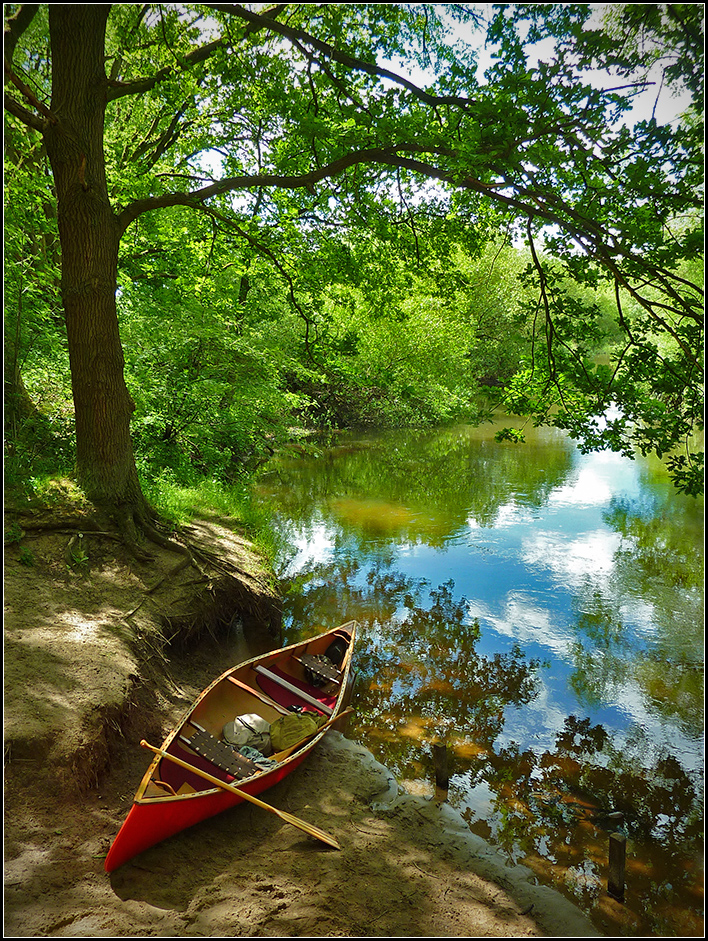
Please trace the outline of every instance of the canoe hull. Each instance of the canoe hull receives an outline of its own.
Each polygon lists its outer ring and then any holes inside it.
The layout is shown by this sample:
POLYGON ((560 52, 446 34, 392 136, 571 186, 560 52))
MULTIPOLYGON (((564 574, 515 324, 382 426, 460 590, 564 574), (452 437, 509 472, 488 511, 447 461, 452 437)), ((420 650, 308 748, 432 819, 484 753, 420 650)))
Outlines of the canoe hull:
MULTIPOLYGON (((195 716, 203 723, 212 725, 214 731, 231 704, 227 697, 239 695, 244 698, 234 700, 234 705, 248 703, 253 711, 264 712, 271 719, 292 704, 297 698, 293 685, 321 703, 330 727, 344 708, 351 691, 349 684, 355 624, 351 622, 309 640, 255 658, 227 671, 203 691, 182 720, 166 737, 160 750, 179 755, 180 733, 189 728, 195 716), (338 688, 329 694, 309 684, 291 665, 297 665, 298 654, 306 650, 322 651, 333 638, 347 638, 348 649, 341 667, 341 681, 338 688), (287 664, 292 672, 286 673, 289 689, 260 677, 256 670, 265 663, 270 674, 287 664), (254 697, 243 691, 248 687, 254 686, 254 697), (262 705, 268 700, 274 706, 262 705)), ((163 780, 172 774, 172 785, 176 786, 175 764, 158 757, 152 762, 141 783, 131 808, 107 855, 104 866, 106 872, 112 872, 140 853, 178 833, 244 802, 245 798, 209 784, 192 776, 190 793, 175 793, 171 785, 169 794, 163 780)), ((214 768, 207 769, 250 795, 257 796, 283 780, 305 760, 326 732, 326 728, 288 753, 282 752, 276 766, 240 781, 214 768)), ((195 755, 190 759, 194 766, 204 766, 204 760, 195 755)))
MULTIPOLYGON (((246 800, 224 790, 215 790, 194 798, 175 801, 134 802, 124 823, 114 841, 105 861, 105 871, 110 873, 137 855, 184 830, 234 807, 246 800)), ((311 748, 295 760, 278 768, 260 780, 244 787, 247 793, 257 796, 281 781, 300 765, 310 752, 311 748)))

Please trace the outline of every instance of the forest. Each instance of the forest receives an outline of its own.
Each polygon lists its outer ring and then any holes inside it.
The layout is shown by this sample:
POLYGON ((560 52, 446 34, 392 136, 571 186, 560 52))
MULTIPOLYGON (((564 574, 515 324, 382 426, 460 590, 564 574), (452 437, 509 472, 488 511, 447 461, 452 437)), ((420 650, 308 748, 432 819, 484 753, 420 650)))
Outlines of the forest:
MULTIPOLYGON (((112 515, 132 547, 159 537, 179 491, 238 500, 255 468, 283 446, 306 443, 312 430, 480 422, 494 409, 566 430, 581 448, 656 455, 665 461, 678 492, 702 493, 703 337, 703 4, 225 4, 5 5, 5 484, 31 497, 51 478, 69 476, 89 500, 112 515), (671 120, 663 120, 659 101, 672 101, 671 120)), ((523 430, 510 426, 502 434, 523 448, 523 430)))

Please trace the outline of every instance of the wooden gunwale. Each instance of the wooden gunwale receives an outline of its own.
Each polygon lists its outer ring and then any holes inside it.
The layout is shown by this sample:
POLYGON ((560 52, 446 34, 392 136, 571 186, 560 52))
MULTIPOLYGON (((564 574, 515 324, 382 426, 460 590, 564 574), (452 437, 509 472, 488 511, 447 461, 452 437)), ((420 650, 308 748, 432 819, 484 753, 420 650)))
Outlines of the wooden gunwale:
POLYGON ((128 814, 113 842, 104 864, 106 872, 112 872, 139 854, 174 835, 236 806, 251 797, 256 797, 288 776, 310 753, 326 733, 327 727, 323 727, 314 735, 273 756, 277 764, 237 781, 236 793, 220 786, 199 790, 201 782, 197 770, 209 770, 228 784, 232 775, 177 740, 187 723, 200 725, 217 739, 221 737, 223 725, 244 712, 255 712, 272 722, 282 713, 262 700, 259 709, 253 708, 255 700, 228 680, 233 677, 248 684, 249 679, 254 685, 252 692, 270 694, 284 707, 297 702, 297 697, 263 678, 259 681, 254 666, 265 662, 276 672, 289 676, 315 695, 321 695, 334 712, 327 725, 332 727, 345 712, 346 699, 349 694, 356 623, 352 621, 311 638, 251 659, 227 670, 208 685, 168 734, 142 779, 128 814), (290 658, 293 652, 323 653, 338 634, 347 639, 347 652, 342 664, 342 682, 333 685, 330 691, 312 686, 304 675, 303 668, 290 658), (170 757, 179 757, 195 770, 175 775, 176 764, 170 757), (176 793, 165 793, 168 786, 176 793))
MULTIPOLYGON (((301 652, 313 642, 324 651, 329 640, 340 631, 352 632, 352 641, 349 645, 345 660, 341 666, 342 680, 336 700, 332 707, 332 715, 340 712, 347 685, 344 681, 348 676, 353 650, 353 633, 357 622, 350 621, 306 641, 300 641, 266 654, 254 657, 225 671, 204 689, 163 741, 162 750, 167 751, 198 708, 221 683, 228 682, 235 673, 252 673, 254 684, 257 680, 255 665, 267 666, 281 663, 297 650, 301 652)), ((260 793, 269 787, 268 778, 283 777, 283 769, 292 764, 299 764, 314 748, 326 732, 326 730, 306 741, 292 753, 282 752, 272 756, 278 762, 277 766, 239 780, 238 787, 252 792, 251 785, 257 784, 255 792, 260 793), (278 755, 286 756, 278 761, 278 755)), ((155 778, 156 773, 162 759, 156 755, 145 773, 136 792, 134 803, 145 805, 186 802, 220 793, 218 787, 184 793, 146 796, 146 791, 155 778)), ((245 695, 249 691, 265 705, 261 691, 250 687, 240 679, 236 681, 246 686, 245 695)))

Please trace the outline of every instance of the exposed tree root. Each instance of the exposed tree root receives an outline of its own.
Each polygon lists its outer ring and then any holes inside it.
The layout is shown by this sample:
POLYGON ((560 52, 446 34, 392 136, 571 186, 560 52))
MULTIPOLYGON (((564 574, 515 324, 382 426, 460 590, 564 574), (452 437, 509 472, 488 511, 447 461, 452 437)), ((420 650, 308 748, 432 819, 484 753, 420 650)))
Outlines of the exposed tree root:
MULTIPOLYGON (((71 568, 88 567, 88 550, 81 536, 104 538, 121 542, 131 557, 141 564, 152 568, 158 564, 158 550, 175 553, 175 563, 166 570, 165 559, 159 561, 157 579, 143 590, 120 619, 135 627, 135 616, 145 604, 159 594, 162 601, 153 615, 162 620, 165 640, 190 641, 203 630, 214 633, 238 620, 245 625, 266 626, 274 637, 279 633, 281 615, 278 595, 253 547, 241 536, 217 523, 198 520, 176 532, 168 532, 165 522, 140 494, 138 501, 127 501, 120 507, 83 502, 73 506, 44 507, 40 515, 28 510, 11 513, 5 535, 6 543, 19 543, 25 536, 45 532, 68 533, 73 537, 65 553, 65 561, 71 568)), ((145 572, 139 576, 145 585, 145 572)))

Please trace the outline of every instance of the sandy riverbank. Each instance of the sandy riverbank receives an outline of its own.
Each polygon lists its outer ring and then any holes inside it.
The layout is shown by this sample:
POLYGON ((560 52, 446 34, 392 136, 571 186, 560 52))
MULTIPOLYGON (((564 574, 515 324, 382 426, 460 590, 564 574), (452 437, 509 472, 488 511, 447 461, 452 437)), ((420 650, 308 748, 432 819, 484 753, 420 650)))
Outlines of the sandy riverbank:
POLYGON ((52 802, 49 779, 28 812, 21 787, 28 777, 27 768, 11 777, 9 809, 13 823, 6 831, 5 935, 12 937, 370 937, 595 937, 597 933, 573 905, 551 890, 532 884, 530 871, 522 867, 508 868, 490 847, 471 835, 450 807, 399 792, 389 773, 364 748, 331 731, 308 763, 268 794, 268 801, 336 835, 343 849, 331 850, 269 813, 245 804, 147 851, 108 877, 103 870, 103 857, 130 803, 129 789, 147 760, 138 748, 123 757, 104 784, 80 804, 52 802))
MULTIPOLYGON (((218 576, 177 565, 173 554, 162 552, 149 567, 119 556, 114 540, 96 534, 83 542, 81 566, 67 555, 72 536, 60 527, 20 537, 16 527, 8 545, 6 520, 5 589, 5 937, 447 937, 597 936, 587 919, 557 892, 533 884, 530 870, 508 867, 496 852, 472 834, 451 807, 400 792, 390 774, 363 747, 332 731, 308 761, 268 794, 268 802, 335 834, 343 849, 330 850, 268 812, 245 804, 151 849, 108 877, 102 861, 132 802, 133 794, 149 760, 139 740, 158 742, 203 687, 226 666, 217 634, 187 648, 164 647, 165 624, 176 625, 189 600, 191 612, 185 623, 199 624, 194 585, 211 587, 198 604, 213 603, 218 576)), ((201 534, 239 569, 258 567, 243 540, 211 525, 201 534)), ((272 638, 250 625, 242 636, 242 660, 274 645, 272 638)), ((248 589, 262 600, 262 584, 252 571, 248 589)))

